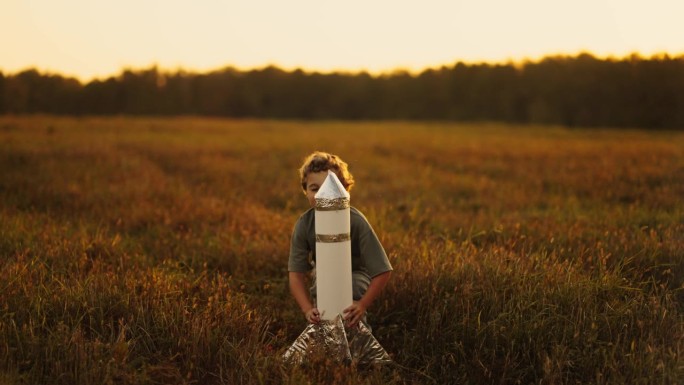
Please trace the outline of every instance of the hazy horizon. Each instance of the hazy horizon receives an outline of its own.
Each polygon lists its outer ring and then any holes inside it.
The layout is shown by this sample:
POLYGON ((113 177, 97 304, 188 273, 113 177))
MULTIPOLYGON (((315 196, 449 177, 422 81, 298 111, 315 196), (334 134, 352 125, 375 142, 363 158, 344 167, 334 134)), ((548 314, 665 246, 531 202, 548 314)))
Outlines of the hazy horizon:
POLYGON ((271 67, 277 68, 286 72, 293 72, 299 70, 309 74, 316 73, 325 75, 332 74, 346 74, 355 75, 368 72, 373 77, 405 72, 415 76, 424 71, 446 67, 451 67, 459 63, 470 65, 486 64, 491 65, 522 65, 526 63, 537 63, 547 58, 562 57, 575 58, 584 54, 588 54, 599 60, 625 60, 635 55, 646 60, 664 57, 679 58, 684 58, 684 53, 657 52, 650 55, 634 52, 619 56, 615 55, 600 56, 592 52, 582 51, 574 53, 554 53, 534 58, 524 58, 517 60, 512 59, 499 61, 469 61, 456 59, 452 62, 444 63, 413 69, 398 67, 375 71, 369 71, 365 69, 337 69, 323 70, 312 68, 293 67, 288 68, 275 63, 268 63, 251 67, 241 67, 228 63, 213 68, 201 69, 194 69, 182 67, 167 67, 154 63, 138 66, 123 66, 118 70, 108 74, 104 74, 87 78, 83 78, 77 75, 42 68, 38 66, 29 66, 12 71, 7 71, 0 66, 0 73, 11 76, 30 70, 35 70, 42 74, 53 75, 76 79, 84 84, 93 81, 116 77, 127 71, 144 71, 155 68, 162 73, 169 74, 181 73, 196 74, 206 74, 224 70, 229 68, 244 72, 261 70, 271 67))

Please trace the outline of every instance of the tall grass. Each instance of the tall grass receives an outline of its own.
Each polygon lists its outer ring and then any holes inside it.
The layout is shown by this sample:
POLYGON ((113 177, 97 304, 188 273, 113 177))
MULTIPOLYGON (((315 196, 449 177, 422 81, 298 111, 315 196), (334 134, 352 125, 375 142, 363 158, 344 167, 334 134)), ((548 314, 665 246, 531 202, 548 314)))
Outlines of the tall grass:
POLYGON ((176 383, 399 384, 404 383, 539 384, 677 384, 684 380, 684 135, 678 133, 455 124, 242 121, 207 119, 1 117, 0 130, 0 383, 176 383), (294 368, 284 366, 278 358, 306 325, 287 289, 286 270, 289 237, 295 220, 307 204, 299 189, 296 170, 304 156, 317 148, 337 153, 349 162, 357 182, 351 201, 369 218, 389 254, 396 273, 368 316, 377 337, 397 364, 369 372, 322 363, 294 368))

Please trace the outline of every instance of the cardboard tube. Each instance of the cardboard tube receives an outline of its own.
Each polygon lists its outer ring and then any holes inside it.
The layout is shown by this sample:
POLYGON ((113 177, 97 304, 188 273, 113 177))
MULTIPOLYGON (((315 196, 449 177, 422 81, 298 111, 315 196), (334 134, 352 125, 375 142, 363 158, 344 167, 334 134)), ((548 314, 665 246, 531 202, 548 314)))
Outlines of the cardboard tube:
POLYGON ((352 284, 350 224, 349 193, 345 190, 335 173, 328 171, 328 176, 315 196, 316 203, 315 220, 315 231, 317 236, 316 247, 316 275, 317 307, 321 315, 321 320, 333 320, 346 308, 353 303, 352 284))

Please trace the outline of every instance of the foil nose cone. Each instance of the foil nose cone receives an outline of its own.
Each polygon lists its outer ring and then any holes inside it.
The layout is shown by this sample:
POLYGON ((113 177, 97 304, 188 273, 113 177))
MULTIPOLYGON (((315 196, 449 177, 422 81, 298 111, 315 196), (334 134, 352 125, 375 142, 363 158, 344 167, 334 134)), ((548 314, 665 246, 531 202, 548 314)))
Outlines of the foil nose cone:
POLYGON ((334 172, 328 170, 328 175, 319 190, 315 195, 314 199, 334 199, 345 198, 349 199, 350 196, 334 172))
POLYGON ((328 175, 322 185, 314 196, 315 204, 315 209, 319 211, 334 211, 348 209, 350 206, 350 196, 334 172, 328 171, 328 175))

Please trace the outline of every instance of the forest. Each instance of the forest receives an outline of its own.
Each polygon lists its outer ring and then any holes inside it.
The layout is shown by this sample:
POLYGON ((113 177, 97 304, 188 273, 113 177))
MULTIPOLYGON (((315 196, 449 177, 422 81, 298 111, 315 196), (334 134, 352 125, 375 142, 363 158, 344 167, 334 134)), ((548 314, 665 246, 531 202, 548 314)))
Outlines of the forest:
POLYGON ((386 74, 309 72, 299 69, 289 71, 273 66, 249 70, 240 70, 229 67, 206 73, 195 73, 183 70, 166 71, 154 66, 143 69, 125 69, 118 75, 83 83, 77 79, 31 69, 12 74, 0 73, 0 114, 113 115, 147 115, 164 116, 187 115, 245 118, 314 120, 396 120, 472 122, 500 122, 520 124, 562 125, 568 127, 613 127, 659 129, 684 129, 684 56, 658 55, 647 58, 635 54, 622 58, 597 58, 587 52, 573 56, 549 56, 537 61, 501 64, 460 62, 415 73, 399 70, 386 74))

